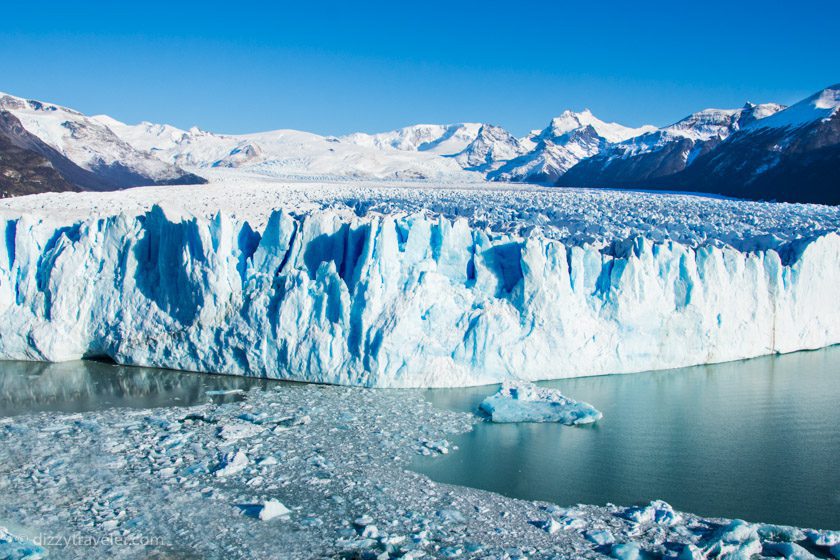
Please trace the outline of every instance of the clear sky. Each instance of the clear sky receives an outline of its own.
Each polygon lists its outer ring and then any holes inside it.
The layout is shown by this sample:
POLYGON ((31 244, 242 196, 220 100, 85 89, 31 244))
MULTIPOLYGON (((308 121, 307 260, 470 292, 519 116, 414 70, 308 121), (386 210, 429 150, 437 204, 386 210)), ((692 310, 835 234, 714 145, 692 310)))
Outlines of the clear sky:
POLYGON ((518 134, 541 127, 563 110, 589 108, 600 118, 634 126, 646 123, 665 125, 704 107, 738 107, 746 101, 789 103, 840 80, 840 1, 654 1, 439 2, 315 1, 277 2, 75 1, 17 3, 4 7, 0 30, 0 91, 61 103, 90 114, 106 113, 125 122, 153 121, 234 134, 287 127, 327 134, 387 130, 415 123, 477 121, 499 124, 518 134))

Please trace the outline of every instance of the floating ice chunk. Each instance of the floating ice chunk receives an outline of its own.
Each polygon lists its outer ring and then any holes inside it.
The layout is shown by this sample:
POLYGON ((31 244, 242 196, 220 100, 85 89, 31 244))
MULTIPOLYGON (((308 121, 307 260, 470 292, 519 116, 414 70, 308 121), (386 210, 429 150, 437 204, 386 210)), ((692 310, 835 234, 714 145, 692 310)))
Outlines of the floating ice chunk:
POLYGON ((806 530, 805 534, 810 541, 816 546, 831 547, 840 544, 840 531, 819 530, 806 530))
POLYGON ((680 560, 705 560, 706 556, 704 552, 700 548, 693 544, 688 543, 684 545, 682 550, 678 558, 680 560))
POLYGON ((800 529, 793 527, 768 524, 763 524, 757 528, 760 539, 778 542, 793 542, 800 541, 806 538, 806 534, 800 529))
POLYGON ((578 531, 582 530, 587 527, 587 522, 583 519, 573 517, 569 516, 565 516, 560 519, 561 523, 566 530, 574 530, 578 531))
POLYGON ((284 504, 275 499, 270 499, 263 503, 258 515, 260 520, 265 521, 280 517, 284 518, 288 518, 291 512, 284 504))
POLYGON ((615 538, 609 530, 592 530, 586 532, 585 537, 589 541, 594 543, 597 545, 603 545, 612 544, 615 542, 615 538))
POLYGON ((276 433, 292 429, 299 426, 303 426, 311 422, 310 416, 306 415, 300 416, 291 416, 276 420, 273 430, 276 433))
POLYGON ((787 560, 816 560, 817 557, 798 544, 787 542, 764 542, 762 545, 762 556, 772 556, 785 558, 787 560))
POLYGON ((278 460, 273 456, 266 456, 258 461, 258 465, 261 466, 271 466, 276 465, 278 464, 278 460))
POLYGON ((233 423, 227 424, 218 429, 218 437, 229 443, 253 436, 264 430, 265 428, 256 424, 240 422, 233 423))
POLYGON ((532 521, 531 524, 541 529, 550 534, 554 534, 558 532, 563 529, 563 525, 554 518, 550 517, 543 521, 532 521))
POLYGON ((632 542, 628 543, 616 544, 612 546, 610 553, 611 557, 621 560, 637 560, 641 558, 641 547, 635 543, 632 542))
POLYGON ((623 514, 625 518, 633 522, 641 524, 648 523, 655 523, 659 525, 671 526, 680 522, 681 516, 672 509, 671 505, 661 500, 657 500, 644 507, 638 506, 627 508, 623 514))
POLYGON ((437 516, 445 523, 466 523, 466 520, 463 514, 459 511, 455 509, 449 508, 445 508, 447 509, 442 509, 437 512, 437 516))
POLYGON ((762 548, 758 533, 757 526, 741 520, 733 520, 727 525, 722 527, 713 534, 704 546, 704 553, 707 558, 749 558, 760 553, 762 548))
POLYGON ((226 477, 240 472, 246 468, 249 463, 249 460, 246 454, 240 450, 236 451, 231 451, 225 454, 219 464, 214 474, 218 477, 226 477))
POLYGON ((359 517, 354 520, 354 525, 360 527, 364 527, 373 524, 374 522, 373 518, 366 514, 359 517))
POLYGON ((367 525, 362 529, 361 534, 361 538, 369 538, 374 539, 379 537, 379 531, 376 525, 367 525))
POLYGON ((449 442, 444 439, 433 441, 431 441, 426 438, 420 438, 420 444, 418 447, 418 452, 424 455, 449 454, 449 442))
POLYGON ((554 422, 569 425, 577 425, 593 423, 602 418, 602 414, 590 404, 573 400, 563 396, 558 390, 539 387, 529 382, 505 382, 497 393, 485 399, 480 405, 480 409, 489 415, 492 421, 501 423, 522 422, 554 422))

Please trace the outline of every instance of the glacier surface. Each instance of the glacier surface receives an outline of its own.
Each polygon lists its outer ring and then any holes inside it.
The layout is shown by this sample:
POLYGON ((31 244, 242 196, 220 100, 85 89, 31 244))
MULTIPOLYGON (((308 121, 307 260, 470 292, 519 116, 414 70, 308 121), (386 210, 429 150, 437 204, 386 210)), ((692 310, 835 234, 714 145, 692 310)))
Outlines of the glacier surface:
POLYGON ((120 363, 351 385, 388 387, 459 386, 680 367, 825 346, 840 342, 840 300, 835 296, 840 274, 840 240, 836 210, 820 207, 757 204, 675 196, 581 191, 550 195, 543 191, 394 189, 336 187, 328 202, 323 189, 296 186, 233 190, 228 184, 197 188, 142 189, 98 197, 35 196, 4 202, 0 210, 0 358, 58 361, 105 355, 120 363), (234 200, 227 207, 206 202, 214 197, 234 200))

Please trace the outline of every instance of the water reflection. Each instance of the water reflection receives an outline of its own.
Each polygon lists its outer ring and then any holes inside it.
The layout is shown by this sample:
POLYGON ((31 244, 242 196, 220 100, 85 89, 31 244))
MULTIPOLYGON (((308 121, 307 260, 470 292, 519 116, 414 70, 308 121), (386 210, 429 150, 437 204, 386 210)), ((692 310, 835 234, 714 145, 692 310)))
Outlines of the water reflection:
MULTIPOLYGON (((660 497, 682 509, 704 514, 840 530, 840 346, 816 351, 672 371, 573 379, 544 384, 591 403, 604 413, 603 421, 585 429, 543 424, 501 425, 482 423, 474 432, 455 439, 461 450, 437 460, 418 459, 414 467, 439 481, 477 487, 527 499, 541 499, 568 505, 579 503, 639 503, 660 497)), ((473 410, 494 387, 429 391, 425 395, 439 406, 460 410, 473 410)))
POLYGON ((94 361, 77 361, 60 363, 20 362, 0 362, 0 416, 42 411, 80 412, 112 407, 147 408, 165 406, 184 406, 206 402, 211 398, 217 402, 241 398, 241 394, 230 391, 247 390, 270 382, 257 379, 192 373, 148 368, 129 367, 94 361))

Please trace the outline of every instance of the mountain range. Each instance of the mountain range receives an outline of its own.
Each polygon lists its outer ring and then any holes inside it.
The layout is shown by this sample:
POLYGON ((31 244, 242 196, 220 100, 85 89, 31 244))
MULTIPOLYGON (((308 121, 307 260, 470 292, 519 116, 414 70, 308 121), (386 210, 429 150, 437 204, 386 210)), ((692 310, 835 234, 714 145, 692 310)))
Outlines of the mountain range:
POLYGON ((228 173, 246 173, 285 178, 324 179, 388 179, 472 182, 491 181, 525 182, 556 186, 634 188, 692 191, 755 199, 840 204, 840 84, 824 89, 789 107, 773 103, 745 105, 738 109, 704 109, 668 126, 632 128, 600 120, 589 111, 564 113, 520 139, 500 127, 485 123, 417 125, 379 134, 358 133, 336 137, 285 129, 246 135, 227 135, 145 122, 131 126, 104 115, 88 116, 68 108, 0 93, 0 197, 51 191, 111 190, 144 185, 173 185, 205 182, 207 177, 228 173))

